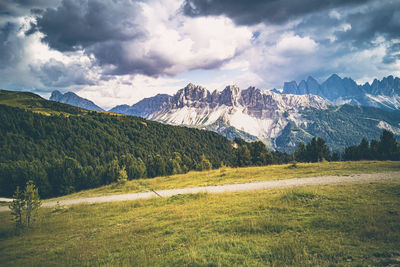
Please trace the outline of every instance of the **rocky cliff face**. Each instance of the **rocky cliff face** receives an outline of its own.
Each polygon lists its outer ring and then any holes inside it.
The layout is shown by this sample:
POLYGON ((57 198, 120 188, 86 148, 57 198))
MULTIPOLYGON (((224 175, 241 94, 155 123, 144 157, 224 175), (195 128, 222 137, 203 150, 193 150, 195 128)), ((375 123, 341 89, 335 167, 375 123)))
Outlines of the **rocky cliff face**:
POLYGON ((312 94, 320 96, 332 104, 348 104, 377 107, 388 110, 400 110, 400 79, 396 77, 390 76, 384 78, 380 81, 375 79, 372 84, 367 83, 363 85, 358 85, 355 81, 350 78, 342 78, 335 74, 334 74, 321 84, 319 84, 313 77, 308 77, 307 81, 303 80, 298 84, 294 81, 284 83, 282 94, 294 94, 299 95, 312 94))
POLYGON ((287 124, 289 120, 305 123, 298 112, 307 108, 327 109, 327 102, 315 95, 283 95, 268 91, 264 91, 253 87, 243 90, 236 86, 228 86, 223 90, 210 92, 203 87, 192 84, 188 84, 185 88, 181 89, 173 96, 161 95, 145 99, 132 106, 118 106, 110 111, 119 112, 124 114, 140 116, 149 119, 175 125, 180 125, 214 130, 218 132, 229 132, 230 137, 241 137, 247 140, 259 139, 269 143, 272 138, 276 138, 287 124))
POLYGON ((52 93, 49 100, 50 100, 79 107, 89 110, 98 111, 103 111, 103 109, 98 106, 91 101, 87 99, 80 97, 74 93, 72 92, 68 92, 64 94, 56 90, 52 92, 52 93))

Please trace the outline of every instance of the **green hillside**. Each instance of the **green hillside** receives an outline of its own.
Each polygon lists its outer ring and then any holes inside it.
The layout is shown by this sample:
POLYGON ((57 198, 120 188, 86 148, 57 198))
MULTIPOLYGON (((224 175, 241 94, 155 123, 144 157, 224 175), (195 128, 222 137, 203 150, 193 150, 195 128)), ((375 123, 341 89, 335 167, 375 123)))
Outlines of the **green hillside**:
POLYGON ((39 188, 42 197, 61 195, 114 182, 118 179, 119 171, 125 167, 131 178, 149 176, 164 175, 175 171, 179 173, 196 168, 201 163, 202 155, 216 168, 223 162, 231 166, 234 153, 231 141, 215 133, 201 130, 166 125, 136 117, 115 115, 104 112, 93 112, 44 99, 32 93, 0 91, 0 166, 0 196, 10 196, 17 186, 23 186, 28 179, 34 179, 39 188))
POLYGON ((363 137, 369 140, 378 139, 383 130, 377 126, 380 121, 385 122, 391 125, 400 125, 400 113, 386 111, 372 107, 368 107, 347 105, 341 106, 332 106, 325 110, 315 109, 306 109, 303 113, 304 118, 310 122, 306 125, 297 125, 292 121, 286 126, 281 135, 275 140, 277 147, 283 151, 290 151, 294 149, 297 144, 301 142, 306 143, 310 141, 313 136, 323 138, 329 147, 334 151, 342 152, 345 147, 359 144, 363 137), (293 144, 290 146, 287 144, 293 144))
POLYGON ((5 105, 19 108, 46 115, 60 115, 58 114, 71 115, 86 114, 88 111, 80 108, 47 100, 33 93, 29 92, 18 92, 14 91, 0 90, 0 105, 5 105))

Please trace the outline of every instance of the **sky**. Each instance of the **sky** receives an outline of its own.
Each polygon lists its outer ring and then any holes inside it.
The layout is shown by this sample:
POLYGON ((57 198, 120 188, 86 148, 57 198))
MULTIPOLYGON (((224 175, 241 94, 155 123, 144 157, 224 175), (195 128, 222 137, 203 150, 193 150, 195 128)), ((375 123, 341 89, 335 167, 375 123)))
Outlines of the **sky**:
POLYGON ((253 86, 263 89, 281 88, 285 81, 300 80, 312 76, 321 82, 334 73, 344 77, 351 77, 359 83, 364 83, 390 75, 400 76, 400 0, 190 0, 0 0, 0 88, 8 90, 31 91, 48 98, 54 89, 63 92, 72 91, 83 97, 90 99, 100 106, 107 109, 120 104, 133 104, 143 98, 162 93, 172 94, 189 83, 199 84, 210 90, 222 90, 226 85, 235 84, 242 88, 253 86))

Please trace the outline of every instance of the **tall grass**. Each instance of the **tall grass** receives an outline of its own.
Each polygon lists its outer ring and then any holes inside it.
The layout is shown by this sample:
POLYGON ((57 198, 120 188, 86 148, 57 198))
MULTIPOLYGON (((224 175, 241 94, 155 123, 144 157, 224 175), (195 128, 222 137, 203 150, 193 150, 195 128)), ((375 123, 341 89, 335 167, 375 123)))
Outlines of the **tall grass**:
POLYGON ((42 209, 41 219, 32 230, 19 235, 13 234, 13 227, 8 213, 2 213, 0 219, 0 266, 55 266, 64 265, 87 266, 118 266, 122 265, 153 266, 298 266, 358 266, 400 265, 400 183, 388 184, 366 184, 280 189, 224 194, 191 194, 155 199, 91 205, 83 205, 60 208, 42 209))

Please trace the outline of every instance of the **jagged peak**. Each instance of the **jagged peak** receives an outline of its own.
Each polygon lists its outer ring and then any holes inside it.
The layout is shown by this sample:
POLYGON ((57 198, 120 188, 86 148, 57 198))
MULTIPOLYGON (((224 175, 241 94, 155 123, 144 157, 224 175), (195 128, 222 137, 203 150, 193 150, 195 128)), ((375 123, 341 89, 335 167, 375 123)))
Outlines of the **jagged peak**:
POLYGON ((308 76, 307 81, 308 82, 317 82, 318 83, 316 79, 314 77, 310 76, 308 76))
POLYGON ((330 80, 338 80, 341 79, 339 80, 343 79, 338 75, 336 74, 332 74, 327 80, 327 81, 330 80))
POLYGON ((202 86, 193 84, 194 83, 190 83, 183 88, 186 90, 190 90, 188 91, 197 90, 208 90, 202 86))
POLYGON ((297 86, 297 82, 294 80, 288 82, 284 82, 285 86, 287 84, 288 85, 292 85, 292 84, 297 86))
POLYGON ((241 89, 236 85, 227 85, 224 89, 223 91, 226 91, 224 90, 234 92, 239 92, 241 89))
POLYGON ((299 83, 299 86, 303 84, 306 85, 308 83, 304 80, 300 80, 302 81, 299 83))
POLYGON ((51 93, 51 97, 49 98, 59 97, 63 95, 60 91, 56 90, 55 90, 51 93))
POLYGON ((66 96, 79 96, 73 92, 67 92, 63 95, 66 96))
POLYGON ((250 86, 246 89, 242 91, 252 92, 256 92, 261 90, 259 89, 254 86, 250 86))
POLYGON ((393 75, 389 75, 389 76, 383 78, 383 80, 394 80, 394 76, 393 75))

